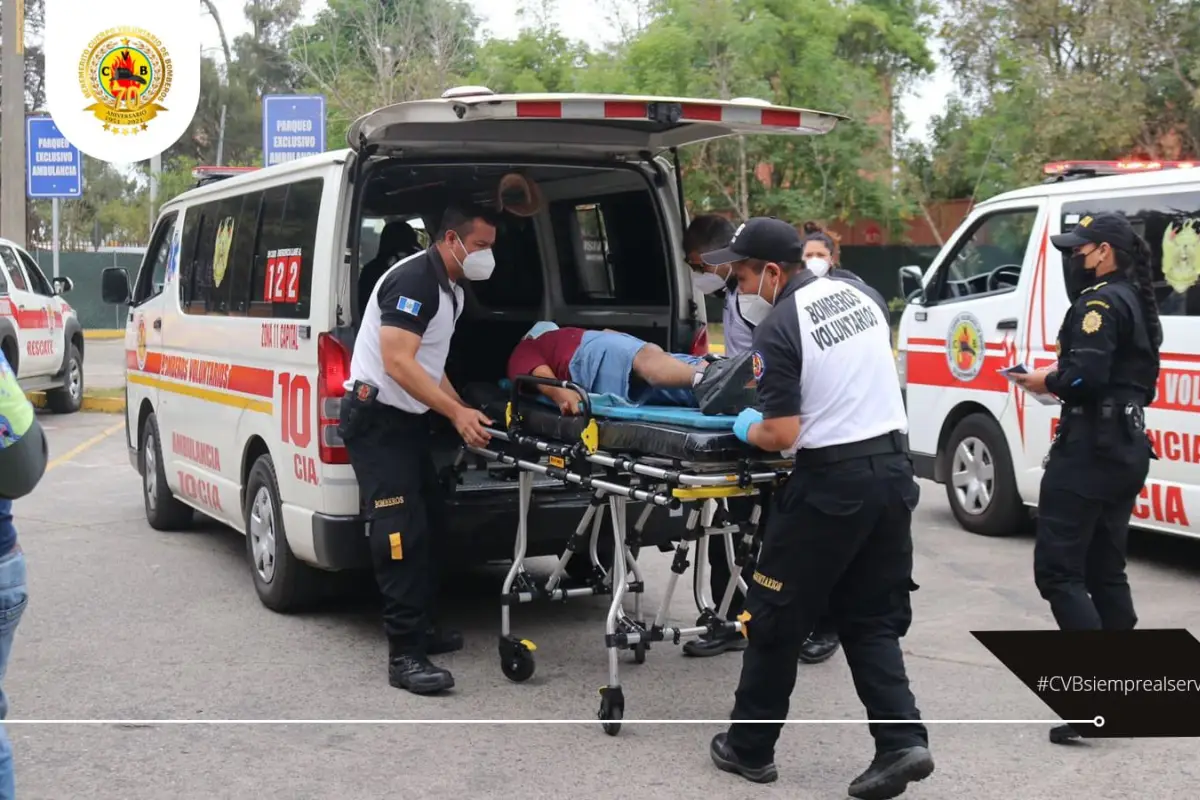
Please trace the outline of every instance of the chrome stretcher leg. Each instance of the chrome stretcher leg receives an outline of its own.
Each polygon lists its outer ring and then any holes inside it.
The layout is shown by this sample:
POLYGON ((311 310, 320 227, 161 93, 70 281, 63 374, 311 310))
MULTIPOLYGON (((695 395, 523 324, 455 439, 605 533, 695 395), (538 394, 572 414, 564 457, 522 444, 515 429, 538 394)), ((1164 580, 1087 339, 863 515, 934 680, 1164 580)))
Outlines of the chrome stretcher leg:
MULTIPOLYGON (((705 500, 701 507, 700 526, 701 534, 697 542, 696 564, 693 573, 693 593, 696 606, 701 615, 715 613, 715 606, 711 594, 709 574, 708 546, 717 506, 716 500, 710 498, 705 500)), ((722 532, 717 535, 726 536, 722 532)))
POLYGON ((613 595, 606 622, 606 645, 608 652, 609 683, 600 689, 601 701, 598 715, 605 733, 613 737, 619 733, 624 709, 624 697, 619 677, 618 632, 624 617, 624 597, 627 587, 626 549, 625 544, 626 499, 612 496, 609 500, 613 531, 614 547, 614 558, 611 573, 614 579, 613 595))
POLYGON ((531 641, 518 639, 511 635, 510 625, 511 605, 532 602, 538 595, 536 588, 523 567, 528 543, 528 517, 531 504, 534 473, 522 470, 518 479, 519 501, 519 518, 512 566, 507 574, 502 587, 501 632, 499 643, 499 652, 502 672, 511 680, 522 683, 533 675, 535 667, 532 653, 537 648, 531 641))
POLYGON ((572 559, 583 552, 595 518, 602 515, 602 493, 596 492, 574 533, 568 541, 567 545, 554 570, 547 580, 545 589, 549 593, 553 593, 562 579, 567 573, 567 565, 572 559))

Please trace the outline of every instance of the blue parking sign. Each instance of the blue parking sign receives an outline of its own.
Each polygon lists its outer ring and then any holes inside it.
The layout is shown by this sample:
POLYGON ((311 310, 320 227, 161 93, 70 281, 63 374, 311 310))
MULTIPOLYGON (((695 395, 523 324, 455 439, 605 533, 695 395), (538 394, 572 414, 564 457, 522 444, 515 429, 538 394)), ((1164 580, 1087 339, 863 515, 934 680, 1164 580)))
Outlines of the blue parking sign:
POLYGON ((27 153, 27 193, 30 198, 79 198, 82 192, 82 165, 80 153, 63 135, 49 116, 27 117, 26 143, 27 153))
POLYGON ((263 154, 265 166, 269 167, 325 151, 325 97, 318 95, 274 95, 263 97, 263 154))

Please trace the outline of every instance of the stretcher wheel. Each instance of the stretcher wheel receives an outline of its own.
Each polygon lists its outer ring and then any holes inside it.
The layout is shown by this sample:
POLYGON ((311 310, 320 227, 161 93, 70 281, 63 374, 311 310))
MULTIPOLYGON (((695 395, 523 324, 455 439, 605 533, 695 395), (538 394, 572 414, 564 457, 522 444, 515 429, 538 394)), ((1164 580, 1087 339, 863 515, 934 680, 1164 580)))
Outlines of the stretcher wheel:
POLYGON ((526 681, 533 676, 535 669, 535 660, 532 652, 533 646, 531 642, 509 638, 502 638, 500 644, 500 655, 501 669, 506 678, 517 683, 526 681))
POLYGON ((621 687, 605 687, 600 690, 601 696, 601 702, 598 716, 602 723, 602 729, 608 736, 615 736, 620 732, 624 706, 623 693, 621 687))
POLYGON ((638 642, 633 646, 634 658, 634 662, 637 664, 643 664, 646 659, 646 655, 648 648, 647 643, 643 642, 638 642))

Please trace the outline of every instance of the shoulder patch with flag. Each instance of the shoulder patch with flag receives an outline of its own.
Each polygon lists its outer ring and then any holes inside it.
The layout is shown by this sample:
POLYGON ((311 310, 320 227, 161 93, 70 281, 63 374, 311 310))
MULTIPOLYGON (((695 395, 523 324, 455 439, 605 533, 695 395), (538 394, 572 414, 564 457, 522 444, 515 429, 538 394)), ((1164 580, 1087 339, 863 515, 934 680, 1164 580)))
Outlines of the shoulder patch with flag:
POLYGON ((402 296, 398 299, 397 306, 397 310, 414 316, 418 316, 422 306, 422 302, 402 296))

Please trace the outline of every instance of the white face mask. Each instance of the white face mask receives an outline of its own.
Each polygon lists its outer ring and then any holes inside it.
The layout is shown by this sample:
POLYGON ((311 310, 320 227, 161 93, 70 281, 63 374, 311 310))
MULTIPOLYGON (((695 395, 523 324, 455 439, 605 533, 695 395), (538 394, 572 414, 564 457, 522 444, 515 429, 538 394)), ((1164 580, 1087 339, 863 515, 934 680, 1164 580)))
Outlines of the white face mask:
MULTIPOLYGON (((457 254, 455 257, 466 278, 471 281, 485 281, 489 279, 495 266, 493 251, 489 248, 468 253, 463 260, 458 260, 457 254)), ((465 244, 458 240, 460 244, 466 253, 465 244)))
POLYGON ((812 272, 819 277, 824 277, 829 271, 831 267, 830 262, 824 258, 814 257, 806 260, 805 264, 808 270, 812 272))
POLYGON ((757 292, 753 294, 747 294, 739 292, 737 300, 739 313, 750 325, 757 326, 767 317, 773 308, 773 302, 777 292, 777 286, 773 294, 773 299, 769 301, 760 295, 765 279, 765 268, 760 278, 760 285, 757 292))
POLYGON ((719 291, 726 286, 726 280, 722 278, 716 273, 709 273, 707 272, 693 277, 694 286, 706 295, 719 291))

